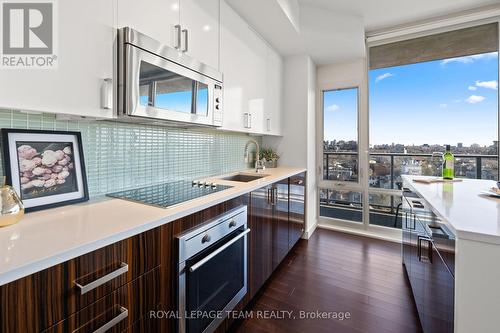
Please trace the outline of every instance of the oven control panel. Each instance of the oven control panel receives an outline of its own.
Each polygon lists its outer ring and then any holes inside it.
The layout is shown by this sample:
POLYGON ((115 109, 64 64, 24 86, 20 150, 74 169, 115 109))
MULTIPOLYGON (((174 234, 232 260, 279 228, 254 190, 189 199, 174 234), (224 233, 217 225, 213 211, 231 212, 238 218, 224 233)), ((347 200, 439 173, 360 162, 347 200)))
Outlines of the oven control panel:
POLYGON ((179 241, 179 256, 180 261, 187 260, 195 254, 210 246, 231 233, 242 227, 246 227, 247 221, 247 206, 240 206, 208 222, 200 227, 186 233, 182 234, 177 237, 179 241))

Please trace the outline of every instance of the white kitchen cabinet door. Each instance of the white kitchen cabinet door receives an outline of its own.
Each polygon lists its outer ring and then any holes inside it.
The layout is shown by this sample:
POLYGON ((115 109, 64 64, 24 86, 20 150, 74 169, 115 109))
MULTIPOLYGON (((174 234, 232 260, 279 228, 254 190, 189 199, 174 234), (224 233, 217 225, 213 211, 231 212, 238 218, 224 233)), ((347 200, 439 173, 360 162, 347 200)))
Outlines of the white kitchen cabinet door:
POLYGON ((266 74, 267 72, 266 89, 266 98, 264 108, 264 121, 263 128, 265 134, 274 135, 281 135, 282 100, 282 91, 283 61, 280 55, 270 47, 267 48, 267 67, 266 74))
POLYGON ((57 40, 58 46, 56 52, 58 63, 57 69, 0 69, 0 108, 5 108, 56 113, 61 113, 85 116, 108 118, 112 117, 112 110, 101 108, 101 88, 104 79, 113 77, 113 44, 115 34, 113 4, 113 0, 65 0, 57 2, 57 10, 54 14, 54 18, 57 22, 58 28, 54 36, 57 40))
POLYGON ((180 24, 182 28, 182 35, 181 37, 183 50, 191 57, 218 70, 219 66, 220 12, 220 0, 180 0, 180 24))
POLYGON ((263 122, 266 91, 266 67, 267 45, 248 25, 238 14, 223 1, 221 1, 221 46, 220 50, 221 62, 221 70, 224 76, 224 112, 222 129, 259 134, 263 134, 263 122))
POLYGON ((180 31, 174 27, 180 23, 180 0, 117 0, 117 24, 119 28, 128 26, 168 46, 175 48, 179 46, 180 38, 180 31))

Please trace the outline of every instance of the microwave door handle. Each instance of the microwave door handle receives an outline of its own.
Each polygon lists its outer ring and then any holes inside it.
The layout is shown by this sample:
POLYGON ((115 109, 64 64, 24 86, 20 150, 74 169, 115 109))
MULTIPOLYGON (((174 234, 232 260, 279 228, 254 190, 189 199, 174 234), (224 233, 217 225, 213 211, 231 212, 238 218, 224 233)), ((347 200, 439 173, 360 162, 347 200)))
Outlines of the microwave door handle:
POLYGON ((243 237, 251 231, 251 229, 247 228, 246 230, 241 233, 213 252, 207 256, 190 267, 188 271, 193 272, 195 271, 212 259, 230 246, 237 241, 243 237))
POLYGON ((175 49, 178 49, 178 51, 181 47, 181 25, 178 24, 174 26, 175 32, 175 49))
POLYGON ((188 30, 183 28, 182 33, 184 36, 184 49, 183 47, 182 52, 188 52, 188 30))

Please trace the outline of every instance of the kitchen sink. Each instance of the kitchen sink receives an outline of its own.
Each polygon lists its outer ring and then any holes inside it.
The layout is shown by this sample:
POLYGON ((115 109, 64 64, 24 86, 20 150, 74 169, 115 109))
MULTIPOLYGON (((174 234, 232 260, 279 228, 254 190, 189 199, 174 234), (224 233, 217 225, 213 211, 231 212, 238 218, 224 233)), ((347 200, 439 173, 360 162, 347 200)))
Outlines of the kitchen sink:
POLYGON ((269 175, 262 174, 256 175, 258 174, 253 175, 249 174, 236 174, 234 175, 225 177, 221 178, 221 179, 229 181, 244 182, 248 182, 262 178, 267 176, 269 175))

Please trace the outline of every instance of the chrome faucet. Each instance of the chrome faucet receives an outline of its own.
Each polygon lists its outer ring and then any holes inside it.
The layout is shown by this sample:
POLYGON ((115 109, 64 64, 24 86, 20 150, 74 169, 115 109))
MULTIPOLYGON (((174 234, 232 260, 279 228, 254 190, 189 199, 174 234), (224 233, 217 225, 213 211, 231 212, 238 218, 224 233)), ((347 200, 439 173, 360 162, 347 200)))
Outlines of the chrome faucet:
POLYGON ((245 163, 249 163, 249 146, 253 143, 256 147, 256 151, 255 168, 255 172, 259 173, 260 171, 265 169, 265 167, 260 159, 260 148, 258 142, 252 139, 251 139, 246 143, 245 148, 245 154, 244 152, 245 163))

